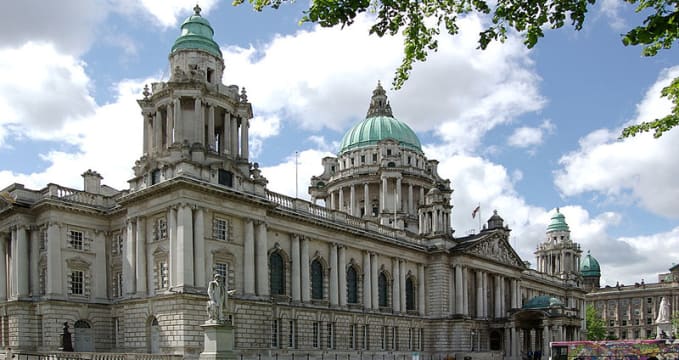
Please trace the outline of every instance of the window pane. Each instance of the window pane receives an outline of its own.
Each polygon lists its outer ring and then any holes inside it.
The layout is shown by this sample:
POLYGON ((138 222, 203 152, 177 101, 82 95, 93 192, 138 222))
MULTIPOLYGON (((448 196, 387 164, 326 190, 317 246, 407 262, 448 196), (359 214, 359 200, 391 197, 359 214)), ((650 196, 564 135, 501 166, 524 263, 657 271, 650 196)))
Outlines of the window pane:
POLYGON ((353 267, 349 267, 347 271, 347 299, 348 303, 354 304, 358 303, 357 284, 357 275, 355 270, 353 267))
POLYGON ((387 279, 385 274, 384 273, 380 273, 378 280, 378 291, 379 307, 386 307, 388 306, 387 297, 388 292, 387 289, 387 279))
POLYGON ((413 282, 411 278, 407 278, 409 279, 406 279, 406 310, 413 310, 415 309, 414 304, 414 287, 413 282))
POLYGON ((311 271, 312 299, 321 300, 323 299, 323 271, 321 263, 317 260, 314 260, 311 265, 311 271))
POLYGON ((284 268, 282 256, 277 252, 270 255, 270 261, 270 277, 271 295, 285 295, 284 268))

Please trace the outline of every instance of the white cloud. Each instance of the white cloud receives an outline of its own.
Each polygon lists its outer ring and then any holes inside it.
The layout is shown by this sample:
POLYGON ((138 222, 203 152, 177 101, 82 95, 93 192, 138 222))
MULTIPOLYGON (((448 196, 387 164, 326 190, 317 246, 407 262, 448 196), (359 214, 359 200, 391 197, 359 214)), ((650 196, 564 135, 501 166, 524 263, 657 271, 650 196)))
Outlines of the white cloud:
MULTIPOLYGON (((344 29, 315 27, 309 31, 299 31, 292 35, 278 36, 260 48, 227 47, 223 49, 225 61, 230 66, 224 78, 248 88, 250 97, 257 105, 257 111, 266 114, 278 113, 282 118, 295 119, 305 129, 318 130, 324 127, 340 131, 365 116, 371 93, 378 80, 390 81, 402 55, 401 38, 368 36, 368 30, 372 20, 361 14, 352 26, 344 29)), ((512 36, 505 44, 490 47, 485 51, 477 50, 478 33, 481 29, 481 19, 469 16, 459 20, 461 31, 457 37, 442 36, 439 51, 432 54, 427 62, 416 64, 409 80, 401 91, 388 93, 396 117, 408 123, 418 131, 434 131, 457 151, 476 148, 485 132, 500 124, 511 121, 516 115, 540 109, 544 102, 538 91, 539 77, 535 74, 528 52, 520 41, 512 36)))
POLYGON ((262 173, 269 181, 267 189, 293 197, 296 196, 303 199, 310 199, 307 190, 312 176, 318 176, 323 172, 322 159, 327 156, 334 156, 330 152, 312 149, 307 149, 294 154, 289 155, 280 163, 275 165, 262 168, 262 173), (297 160, 297 166, 294 165, 297 160))
POLYGON ((539 127, 520 127, 515 129, 513 133, 507 140, 508 145, 520 148, 525 148, 534 147, 540 145, 544 142, 544 138, 545 134, 551 134, 555 127, 551 121, 545 120, 539 127))
POLYGON ((609 25, 613 30, 617 31, 621 31, 627 28, 628 26, 624 18, 620 14, 621 9, 623 5, 629 5, 624 2, 616 0, 604 0, 600 2, 600 11, 602 15, 608 19, 609 25))
MULTIPOLYGON (((85 64, 71 56, 60 53, 49 43, 28 43, 18 48, 0 49, 0 88, 0 127, 11 128, 13 132, 35 138, 48 139, 53 137, 55 131, 60 131, 67 122, 93 113, 96 105, 89 92, 90 81, 85 72, 85 64)), ((4 137, 0 137, 1 145, 4 137)))
MULTIPOLYGON (((196 3, 184 0, 142 0, 139 2, 131 0, 116 0, 126 8, 119 10, 128 13, 132 13, 140 7, 147 11, 154 19, 158 24, 164 27, 172 27, 176 25, 181 17, 185 17, 191 14, 196 3)), ((202 0, 199 5, 202 9, 201 15, 205 17, 216 4, 216 0, 202 0)))
MULTIPOLYGON (((634 138, 622 140, 616 140, 622 129, 598 129, 580 139, 579 149, 562 156, 559 162, 563 167, 555 172, 555 184, 564 195, 569 196, 592 192, 602 196, 609 202, 626 202, 631 199, 638 202, 640 206, 654 213, 668 217, 679 218, 679 206, 675 200, 679 197, 679 168, 672 159, 672 155, 679 152, 679 129, 675 129, 655 140, 650 133, 638 135, 634 138)), ((667 99, 659 98, 660 90, 679 74, 679 66, 663 71, 657 81, 647 92, 644 98, 637 106, 637 117, 629 123, 638 123, 642 121, 649 121, 669 113, 670 103, 667 99)))
POLYGON ((279 117, 275 115, 263 116, 256 116, 250 120, 249 137, 250 158, 258 158, 262 150, 263 143, 265 139, 279 134, 281 125, 281 121, 279 117))

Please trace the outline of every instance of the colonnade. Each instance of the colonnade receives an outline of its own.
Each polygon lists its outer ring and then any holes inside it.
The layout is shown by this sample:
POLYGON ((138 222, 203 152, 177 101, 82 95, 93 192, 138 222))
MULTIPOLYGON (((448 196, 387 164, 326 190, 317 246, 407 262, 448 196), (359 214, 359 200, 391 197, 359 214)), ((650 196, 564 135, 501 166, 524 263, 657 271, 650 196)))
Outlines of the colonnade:
MULTIPOLYGON (((417 215, 417 205, 424 204, 425 194, 425 187, 412 183, 404 183, 400 174, 397 176, 389 176, 385 175, 381 176, 379 183, 372 183, 373 187, 377 186, 379 197, 378 209, 382 212, 387 211, 405 212, 413 215, 417 215), (405 200, 403 194, 404 190, 407 191, 405 200), (416 192, 419 192, 419 197, 416 198, 416 192)), ((354 216, 360 216, 362 209, 364 214, 372 215, 372 206, 370 184, 362 182, 343 186, 339 186, 336 190, 332 191, 328 194, 329 198, 328 202, 330 209, 342 211, 354 216), (361 210, 361 200, 364 203, 361 210)))
POLYGON ((579 267, 580 257, 572 250, 566 249, 555 251, 547 251, 544 253, 537 255, 537 263, 538 271, 550 274, 556 274, 564 272, 579 272, 579 267))
POLYGON ((208 148, 221 154, 245 159, 249 157, 248 146, 249 119, 231 114, 228 110, 212 102, 199 97, 188 97, 194 101, 193 114, 182 108, 182 100, 187 97, 178 97, 158 106, 155 111, 145 113, 145 121, 143 141, 143 153, 147 154, 160 151, 175 143, 182 143, 185 139, 191 144, 197 142, 203 144, 208 148))
POLYGON ((450 299, 449 299, 451 314, 458 314, 480 318, 502 318, 506 316, 507 311, 505 299, 509 297, 509 304, 510 308, 517 308, 521 306, 519 283, 518 279, 514 278, 508 278, 500 274, 496 274, 479 269, 474 269, 463 265, 457 264, 453 266, 453 275, 451 279, 453 291, 450 299), (476 293, 474 297, 476 301, 475 308, 475 313, 471 315, 469 301, 471 297, 468 293, 469 289, 469 284, 471 276, 475 276, 475 289, 473 289, 476 293), (493 298, 489 299, 486 295, 492 278, 493 285, 493 298), (506 285, 506 279, 509 279, 509 286, 506 285))

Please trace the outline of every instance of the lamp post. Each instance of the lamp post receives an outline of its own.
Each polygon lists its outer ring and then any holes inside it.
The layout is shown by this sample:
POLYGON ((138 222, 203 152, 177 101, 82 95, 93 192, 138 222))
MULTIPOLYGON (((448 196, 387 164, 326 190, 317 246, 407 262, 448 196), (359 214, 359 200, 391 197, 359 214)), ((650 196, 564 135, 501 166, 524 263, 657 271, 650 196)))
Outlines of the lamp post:
POLYGON ((476 332, 477 331, 473 330, 471 332, 471 350, 473 353, 474 349, 475 341, 476 332))

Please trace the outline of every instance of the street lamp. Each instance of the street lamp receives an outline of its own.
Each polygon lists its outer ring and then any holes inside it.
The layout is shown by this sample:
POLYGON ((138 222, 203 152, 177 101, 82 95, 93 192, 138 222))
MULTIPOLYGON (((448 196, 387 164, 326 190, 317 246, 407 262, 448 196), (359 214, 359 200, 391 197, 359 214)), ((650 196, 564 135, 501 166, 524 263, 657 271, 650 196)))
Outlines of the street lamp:
POLYGON ((471 333, 471 349, 472 353, 474 351, 475 337, 476 333, 475 330, 472 330, 471 333))

